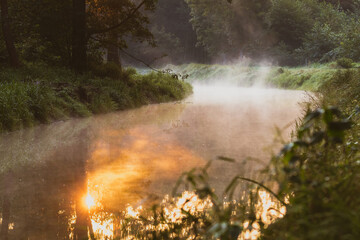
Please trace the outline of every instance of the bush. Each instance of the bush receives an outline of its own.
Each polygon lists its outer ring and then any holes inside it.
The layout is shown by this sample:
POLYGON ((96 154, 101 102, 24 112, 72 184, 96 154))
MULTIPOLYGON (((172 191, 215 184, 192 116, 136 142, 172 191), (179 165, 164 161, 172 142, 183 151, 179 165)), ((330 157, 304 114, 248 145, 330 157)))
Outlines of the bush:
POLYGON ((302 47, 295 51, 303 58, 309 61, 318 61, 323 62, 333 60, 338 54, 338 48, 340 44, 341 34, 334 32, 328 24, 315 23, 315 24, 311 31, 307 34, 306 34, 304 42, 302 47))
POLYGON ((97 65, 93 67, 92 71, 94 75, 103 78, 108 77, 114 79, 120 79, 122 74, 122 71, 120 66, 115 63, 111 62, 108 62, 108 63, 97 65))
POLYGON ((358 228, 360 222, 360 199, 357 193, 360 186, 360 166, 356 157, 359 152, 357 140, 358 136, 354 138, 347 132, 352 126, 350 119, 342 114, 337 108, 329 107, 310 112, 305 117, 296 134, 296 139, 284 147, 279 157, 275 157, 269 171, 278 184, 279 188, 278 196, 288 201, 286 215, 269 226, 263 233, 263 239, 360 239, 360 232, 358 228))
POLYGON ((300 46, 305 35, 309 30, 312 26, 311 12, 310 12, 308 7, 302 1, 294 0, 275 0, 268 14, 268 18, 270 25, 271 29, 276 33, 280 41, 284 42, 287 45, 296 48, 300 46))
POLYGON ((336 61, 336 62, 339 67, 346 68, 352 68, 353 64, 353 60, 348 58, 341 58, 336 61))

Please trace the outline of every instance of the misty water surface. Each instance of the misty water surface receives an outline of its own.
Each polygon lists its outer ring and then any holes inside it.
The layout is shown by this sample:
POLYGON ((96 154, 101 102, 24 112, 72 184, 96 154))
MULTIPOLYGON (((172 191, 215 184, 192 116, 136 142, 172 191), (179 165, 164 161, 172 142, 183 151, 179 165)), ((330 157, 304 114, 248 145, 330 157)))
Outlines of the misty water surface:
POLYGON ((215 162, 210 171, 214 186, 220 191, 232 177, 239 174, 255 178, 258 172, 269 160, 272 151, 279 150, 279 145, 273 143, 277 127, 283 129, 283 138, 289 139, 291 128, 301 113, 300 103, 307 97, 303 92, 298 91, 212 86, 195 86, 193 96, 181 102, 151 105, 137 109, 97 116, 86 119, 78 119, 41 126, 26 130, 2 135, 0 142, 1 170, 6 183, 1 189, 11 201, 11 239, 56 239, 67 238, 72 230, 70 222, 74 221, 74 209, 80 217, 80 202, 88 193, 108 211, 118 211, 123 209, 129 204, 137 206, 162 198, 164 194, 170 193, 176 181, 182 172, 201 166, 218 156, 224 156, 236 159, 236 163, 215 162), (247 157, 257 158, 257 161, 245 161, 247 157))

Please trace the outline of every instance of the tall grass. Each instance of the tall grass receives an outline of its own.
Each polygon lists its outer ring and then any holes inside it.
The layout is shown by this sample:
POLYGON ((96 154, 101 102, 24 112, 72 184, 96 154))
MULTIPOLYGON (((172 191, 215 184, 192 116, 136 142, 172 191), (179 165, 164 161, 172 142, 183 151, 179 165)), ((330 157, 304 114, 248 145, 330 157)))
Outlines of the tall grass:
POLYGON ((46 123, 71 117, 84 117, 89 116, 94 113, 96 114, 136 107, 146 104, 179 100, 184 98, 192 92, 192 88, 189 84, 175 78, 168 74, 162 73, 150 73, 146 75, 137 74, 135 70, 131 69, 124 70, 124 72, 118 73, 121 70, 112 68, 108 72, 108 67, 104 67, 102 71, 98 69, 97 72, 78 75, 69 70, 64 68, 50 67, 46 65, 30 63, 21 69, 16 70, 4 68, 0 69, 0 131, 10 131, 40 123, 46 123))

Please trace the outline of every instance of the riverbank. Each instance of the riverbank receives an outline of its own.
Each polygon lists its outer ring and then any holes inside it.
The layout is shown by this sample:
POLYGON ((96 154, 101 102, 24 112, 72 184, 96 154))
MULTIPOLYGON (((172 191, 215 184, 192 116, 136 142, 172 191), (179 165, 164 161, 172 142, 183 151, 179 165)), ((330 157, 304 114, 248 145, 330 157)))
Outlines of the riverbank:
POLYGON ((188 81, 192 83, 211 84, 211 83, 236 85, 245 87, 256 86, 270 87, 286 89, 312 91, 319 91, 324 84, 337 77, 337 74, 346 72, 350 70, 354 70, 358 69, 358 64, 353 64, 353 68, 345 68, 334 62, 333 63, 323 64, 314 64, 309 66, 295 67, 260 66, 252 66, 247 63, 230 65, 222 65, 216 64, 212 65, 200 64, 188 64, 177 66, 166 66, 174 71, 183 75, 189 75, 188 81))
POLYGON ((43 123, 47 123, 77 117, 87 117, 92 115, 133 108, 148 104, 180 100, 192 93, 191 85, 168 74, 151 72, 145 75, 141 75, 131 68, 126 69, 122 72, 112 66, 97 69, 91 73, 79 75, 68 69, 48 66, 43 64, 28 63, 20 69, 0 68, 0 132, 11 131, 32 126, 43 123))

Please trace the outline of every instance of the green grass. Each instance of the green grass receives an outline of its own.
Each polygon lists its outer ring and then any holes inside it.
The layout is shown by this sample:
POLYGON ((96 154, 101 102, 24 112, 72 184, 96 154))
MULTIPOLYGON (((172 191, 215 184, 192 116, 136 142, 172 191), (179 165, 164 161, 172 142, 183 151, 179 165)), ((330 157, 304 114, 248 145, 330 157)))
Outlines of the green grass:
POLYGON ((245 65, 222 65, 216 64, 212 65, 202 64, 196 64, 192 63, 178 66, 166 66, 169 68, 180 74, 185 75, 189 75, 187 81, 194 83, 202 83, 207 84, 223 82, 227 84, 232 84, 244 86, 250 86, 254 84, 259 77, 259 67, 254 66, 250 67, 245 65))
MULTIPOLYGON (((177 66, 167 66, 167 67, 183 75, 188 74, 189 76, 188 81, 194 83, 202 83, 206 84, 217 83, 233 84, 246 87, 259 83, 267 87, 271 87, 298 90, 317 91, 326 83, 334 78, 338 72, 345 72, 347 69, 334 62, 323 64, 315 63, 311 65, 302 67, 278 67, 274 66, 270 67, 264 75, 260 66, 249 66, 245 64, 229 65, 224 65, 188 64, 177 66)), ((352 69, 358 68, 360 63, 354 63, 352 69)))
POLYGON ((337 71, 340 70, 329 68, 316 68, 311 67, 307 68, 274 68, 270 73, 267 78, 267 84, 271 86, 288 89, 304 90, 313 91, 318 91, 321 86, 332 78, 337 71))
POLYGON ((145 104, 158 103, 183 99, 192 92, 192 88, 189 84, 174 78, 170 74, 156 73, 152 72, 145 75, 137 74, 134 69, 128 69, 121 72, 113 67, 104 67, 104 71, 96 70, 92 73, 78 75, 67 69, 49 66, 41 64, 28 63, 23 68, 15 70, 7 68, 0 68, 0 132, 9 131, 32 126, 41 123, 47 123, 72 117, 85 117, 96 114, 137 107, 145 104))

